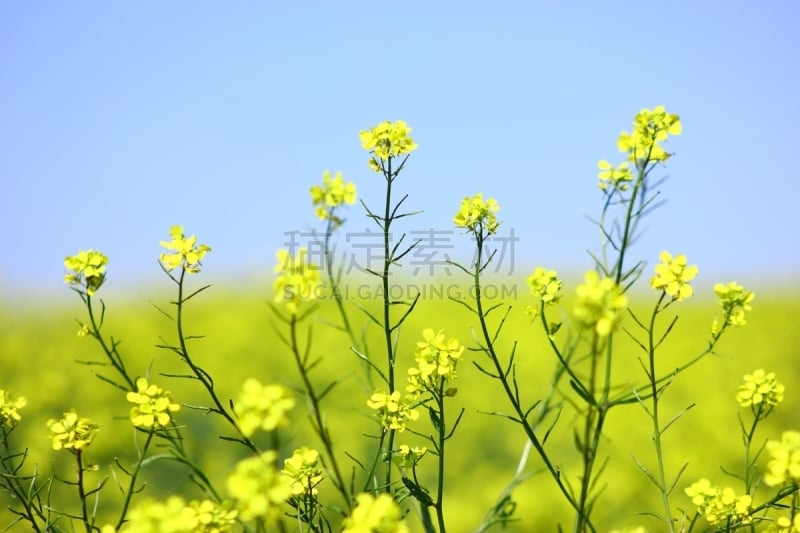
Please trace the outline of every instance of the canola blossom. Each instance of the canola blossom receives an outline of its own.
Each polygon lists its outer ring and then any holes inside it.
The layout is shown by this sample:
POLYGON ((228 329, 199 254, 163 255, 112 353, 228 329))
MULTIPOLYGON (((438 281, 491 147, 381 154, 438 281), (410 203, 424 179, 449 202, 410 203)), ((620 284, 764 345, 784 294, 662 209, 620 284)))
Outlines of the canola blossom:
POLYGON ((395 430, 401 432, 405 431, 407 422, 416 420, 420 417, 419 412, 413 409, 414 395, 407 395, 403 396, 399 391, 395 391, 389 394, 381 390, 377 390, 371 396, 367 402, 368 407, 376 411, 385 430, 395 430))
POLYGON ((180 410, 180 404, 174 403, 171 398, 171 393, 162 389, 154 384, 150 384, 146 378, 141 377, 136 380, 137 391, 129 391, 126 396, 128 401, 134 404, 130 412, 131 423, 135 426, 141 428, 164 428, 170 425, 173 413, 180 410))
POLYGON ((356 497, 357 504, 350 516, 344 520, 342 533, 409 533, 409 529, 402 519, 401 511, 398 505, 390 495, 383 493, 376 497, 364 492, 356 497))
POLYGON ((600 170, 598 174, 598 186, 602 191, 617 190, 623 192, 629 190, 629 184, 634 181, 634 176, 629 166, 629 161, 622 162, 619 166, 615 166, 606 160, 602 160, 597 163, 600 170))
POLYGON ((300 247, 296 255, 292 256, 287 249, 280 249, 276 254, 277 263, 273 270, 277 275, 273 283, 274 299, 276 303, 283 303, 289 313, 293 315, 297 314, 301 303, 313 301, 318 298, 322 284, 322 280, 319 268, 308 262, 308 250, 304 247, 300 247))
MULTIPOLYGON (((209 500, 194 500, 187 504, 180 496, 171 495, 165 501, 149 499, 144 500, 132 508, 124 527, 121 529, 121 533, 228 533, 235 530, 237 512, 231 509, 229 503, 218 504, 209 500)), ((116 533, 116 529, 110 525, 102 528, 101 533, 116 533)))
POLYGON ((662 104, 652 109, 643 108, 635 117, 631 133, 625 132, 620 133, 617 143, 620 152, 627 153, 630 161, 635 163, 644 162, 665 162, 671 155, 666 153, 660 144, 668 139, 670 135, 680 135, 682 131, 682 126, 678 115, 667 113, 662 104))
POLYGON ((681 301, 687 299, 692 296, 693 290, 689 282, 695 278, 698 272, 698 268, 696 265, 688 266, 686 256, 681 254, 674 257, 667 251, 662 251, 659 257, 661 262, 655 266, 655 273, 650 282, 651 287, 658 291, 663 291, 675 301, 681 301))
POLYGON ((274 519, 279 517, 282 512, 281 507, 292 494, 291 486, 276 468, 277 452, 270 450, 264 452, 257 456, 244 459, 238 462, 233 471, 228 477, 226 483, 228 492, 235 501, 237 510, 241 519, 247 521, 255 519, 274 519))
POLYGON ((13 400, 10 393, 0 388, 0 427, 11 429, 21 420, 21 416, 18 411, 28 403, 25 397, 19 397, 13 400))
POLYGON ((172 253, 160 253, 160 262, 166 270, 171 271, 177 268, 181 267, 188 273, 193 274, 200 271, 201 263, 206 253, 212 250, 207 244, 197 244, 197 239, 195 235, 186 237, 183 232, 183 226, 179 225, 173 225, 168 232, 173 241, 160 241, 161 246, 168 250, 172 251, 172 253))
POLYGON ((234 410, 238 418, 238 423, 243 435, 250 437, 259 429, 266 431, 272 431, 288 424, 288 412, 295 407, 295 400, 286 388, 280 385, 262 385, 256 378, 249 378, 244 382, 242 389, 234 406, 234 410))
POLYGON ((546 306, 556 305, 560 301, 561 297, 562 280, 558 278, 556 270, 549 270, 542 267, 536 267, 526 280, 526 284, 530 287, 532 296, 540 298, 546 306))
POLYGON ((407 154, 417 149, 417 145, 410 135, 411 129, 405 121, 399 120, 394 122, 384 121, 369 129, 361 131, 359 135, 362 144, 362 148, 374 155, 369 161, 369 168, 376 172, 383 172, 383 162, 402 155, 407 154))
POLYGON ((76 452, 82 450, 91 444, 99 428, 97 424, 93 423, 89 418, 82 418, 78 416, 74 409, 65 413, 61 419, 52 419, 48 420, 47 425, 51 432, 51 438, 52 448, 55 450, 65 449, 72 450, 76 452))
POLYGON ((415 359, 417 366, 408 370, 408 377, 409 385, 406 390, 413 394, 421 394, 426 391, 437 388, 444 380, 451 380, 456 378, 456 366, 461 359, 464 351, 464 346, 455 338, 446 339, 442 331, 436 332, 430 328, 425 328, 423 332, 423 340, 416 342, 415 359))
POLYGON ((765 447, 770 459, 767 465, 767 469, 763 477, 765 484, 769 486, 780 486, 791 483, 797 484, 800 483, 800 432, 796 431, 787 431, 782 434, 780 441, 774 440, 768 440, 765 447))
POLYGON ((768 373, 761 369, 757 369, 753 373, 744 376, 744 383, 740 385, 736 397, 737 402, 743 407, 754 406, 765 404, 769 406, 774 406, 783 401, 785 386, 776 380, 774 371, 768 373))
MULTIPOLYGON (((752 310, 751 303, 755 296, 753 292, 747 291, 741 286, 735 282, 730 282, 726 284, 719 283, 714 286, 714 290, 719 299, 720 303, 722 307, 726 325, 734 327, 740 327, 746 325, 746 313, 752 310)), ((722 327, 716 319, 712 326, 712 333, 716 333, 722 327)))
POLYGON ((323 173, 323 181, 322 185, 313 185, 310 189, 310 193, 316 216, 323 221, 330 220, 334 229, 341 225, 342 219, 335 215, 335 209, 345 204, 352 205, 356 202, 356 185, 352 182, 344 182, 341 171, 337 171, 332 179, 330 171, 326 170, 323 173))
POLYGON ((692 499, 692 503, 698 508, 698 512, 704 516, 710 525, 723 524, 733 524, 737 523, 746 524, 751 522, 750 512, 752 507, 752 497, 748 495, 737 496, 734 490, 730 487, 719 488, 712 486, 708 479, 701 479, 685 489, 685 494, 692 499))
POLYGON ((427 454, 427 447, 417 447, 419 446, 412 447, 406 444, 402 444, 398 448, 393 455, 393 462, 402 468, 409 469, 417 465, 422 458, 427 454))
POLYGON ((496 215, 500 208, 497 202, 493 197, 485 201, 481 192, 471 197, 464 197, 458 211, 453 218, 454 224, 458 227, 463 228, 476 235, 488 236, 496 233, 499 225, 496 215))
POLYGON ((93 296, 105 281, 106 275, 106 267, 108 263, 108 257, 98 251, 89 248, 89 250, 81 251, 76 256, 69 256, 65 258, 64 263, 65 268, 69 271, 64 278, 65 283, 74 287, 81 292, 85 291, 88 296, 93 296))
POLYGON ((573 314, 579 326, 587 329, 591 329, 600 337, 606 337, 612 333, 618 328, 628 302, 627 298, 623 293, 622 288, 609 278, 603 278, 595 271, 589 271, 585 274, 584 282, 576 287, 576 298, 573 309, 573 314))
POLYGON ((317 495, 317 487, 324 478, 324 473, 321 467, 319 451, 305 447, 302 447, 295 450, 290 458, 285 459, 284 464, 284 468, 280 471, 291 487, 291 491, 294 496, 299 496, 305 494, 317 495))

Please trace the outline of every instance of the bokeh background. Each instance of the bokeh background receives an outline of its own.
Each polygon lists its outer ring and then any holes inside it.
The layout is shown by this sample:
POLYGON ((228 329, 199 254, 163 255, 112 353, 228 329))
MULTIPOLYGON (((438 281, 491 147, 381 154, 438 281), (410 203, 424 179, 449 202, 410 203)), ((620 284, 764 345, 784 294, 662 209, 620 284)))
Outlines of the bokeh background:
MULTIPOLYGON (((51 462, 44 421, 75 405, 103 424, 96 460, 104 466, 135 451, 124 398, 73 361, 98 358, 98 349, 76 335, 76 319, 85 320, 79 299, 63 285, 63 257, 91 247, 110 255, 109 276, 102 295, 109 307, 106 328, 118 338, 137 373, 174 371, 179 364, 153 345, 174 337, 170 324, 152 305, 169 307, 171 284, 158 267, 159 242, 176 222, 212 246, 197 284, 214 284, 188 311, 192 333, 206 335, 196 354, 229 398, 249 375, 292 385, 298 380, 272 327, 270 279, 276 250, 319 229, 307 192, 326 169, 342 171, 370 207, 382 204, 384 183, 368 170, 357 132, 384 120, 406 119, 419 146, 397 184, 408 209, 422 213, 402 220, 401 231, 437 236, 432 269, 422 256, 408 257, 400 283, 460 286, 465 281, 439 263, 446 256, 467 262, 472 254, 470 240, 454 231, 451 220, 463 196, 481 192, 499 200, 502 237, 512 237, 502 269, 491 273, 496 287, 518 287, 502 347, 521 340, 518 359, 531 402, 543 395, 555 361, 521 310, 529 303, 522 283, 530 268, 542 264, 564 273, 568 290, 591 262, 586 250, 598 250, 598 231, 587 218, 598 214, 597 160, 620 161, 615 140, 640 108, 662 104, 682 117, 684 131, 665 145, 675 155, 660 174, 663 204, 648 216, 647 228, 632 255, 653 264, 662 248, 684 253, 700 268, 695 299, 682 306, 679 326, 663 353, 666 368, 702 350, 716 308, 711 289, 717 281, 735 280, 758 293, 747 329, 733 331, 714 355, 676 382, 666 400, 672 412, 696 404, 669 436, 670 469, 688 462, 685 481, 706 477, 725 484, 720 467, 738 468, 742 458, 734 394, 743 374, 759 367, 774 369, 787 384, 786 405, 796 405, 800 251, 794 218, 798 188, 792 161, 797 146, 800 6, 795 2, 686 2, 664 5, 621 2, 410 2, 389 6, 372 3, 273 2, 3 3, 0 7, 0 210, 0 387, 28 398, 30 423, 14 434, 31 446, 32 460, 68 472, 68 463, 51 462)), ((504 396, 468 365, 457 397, 467 411, 451 457, 453 531, 471 531, 516 470, 525 438, 480 411, 505 410, 504 396)), ((608 425, 606 491, 597 522, 603 530, 642 523, 659 532, 659 524, 634 513, 657 509, 657 495, 630 455, 652 462, 647 419, 634 405, 608 425)), ((318 379, 348 378, 329 406, 334 435, 356 447, 374 427, 357 398, 369 394, 343 338, 316 322, 313 342, 326 357, 318 379)), ((522 531, 570 528, 569 512, 546 477, 539 474, 517 490, 522 531)), ((401 335, 401 352, 409 355, 422 327, 441 327, 468 343, 475 322, 457 305, 424 297, 401 335)), ((237 454, 217 438, 221 428, 186 411, 182 416, 199 427, 194 453, 223 478, 237 454)), ((375 229, 359 205, 351 207, 337 245, 345 257, 364 265, 366 251, 356 236, 375 229)), ((155 496, 186 489, 185 476, 164 466, 148 479, 155 496)), ((620 347, 619 383, 642 379, 633 343, 620 347)), ((765 440, 800 425, 796 411, 786 406, 764 427, 765 440)), ((569 416, 550 444, 568 471, 572 447, 569 416)), ((201 402, 198 389, 177 379, 169 387, 180 396, 201 402)), ((308 444, 314 437, 298 422, 286 446, 308 444)), ((633 303, 641 313, 652 307, 651 293, 642 289, 633 303)), ((374 307, 378 302, 361 292, 350 303, 374 307)))

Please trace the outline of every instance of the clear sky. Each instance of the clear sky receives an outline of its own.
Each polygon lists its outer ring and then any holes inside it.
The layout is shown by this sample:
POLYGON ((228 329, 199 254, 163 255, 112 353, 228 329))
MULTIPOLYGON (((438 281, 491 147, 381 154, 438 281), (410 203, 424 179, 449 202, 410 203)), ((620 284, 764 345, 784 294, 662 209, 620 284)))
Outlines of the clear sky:
MULTIPOLYGON (((342 171, 369 205, 381 205, 383 182, 368 169, 357 132, 384 120, 406 119, 419 146, 395 187, 410 195, 406 205, 425 214, 401 221, 405 231, 448 231, 461 198, 480 191, 499 200, 504 231, 515 233, 515 276, 540 263, 561 270, 582 270, 591 264, 584 250, 597 248, 598 233, 584 216, 598 213, 602 196, 596 186, 597 160, 620 161, 615 141, 640 108, 662 104, 682 118, 684 133, 665 146, 677 155, 669 161, 661 191, 668 202, 653 214, 637 254, 655 259, 662 248, 686 253, 709 285, 723 277, 756 284, 800 276, 796 158, 800 136, 800 3, 793 1, 682 1, 668 3, 603 1, 281 2, 261 1, 1 2, 0 12, 0 288, 64 294, 62 258, 91 246, 111 256, 109 282, 129 286, 161 277, 155 261, 171 224, 179 223, 214 249, 205 262, 213 282, 270 272, 287 233, 317 227, 307 192, 326 169, 342 171)), ((345 231, 362 232, 371 224, 357 205, 350 209, 345 231)), ((450 235, 451 255, 468 260, 465 236, 450 235)))

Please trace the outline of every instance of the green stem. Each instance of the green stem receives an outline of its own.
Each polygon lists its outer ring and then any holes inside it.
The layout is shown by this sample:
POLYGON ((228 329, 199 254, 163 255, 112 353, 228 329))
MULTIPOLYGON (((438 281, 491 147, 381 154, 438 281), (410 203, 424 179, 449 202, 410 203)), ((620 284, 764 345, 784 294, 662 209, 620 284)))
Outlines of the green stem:
POLYGON ((349 493, 334 452, 332 439, 323 419, 320 404, 320 399, 317 395, 308 375, 308 370, 301 355, 297 338, 297 315, 292 315, 290 323, 291 347, 295 361, 306 391, 311 407, 312 424, 324 447, 334 475, 333 483, 345 501, 348 513, 351 509, 352 499, 349 493))
MULTIPOLYGON (((382 227, 384 244, 384 261, 382 274, 383 298, 383 317, 384 335, 387 353, 387 373, 389 393, 394 392, 395 382, 395 360, 394 349, 391 336, 392 331, 390 310, 389 283, 390 268, 392 261, 390 246, 390 228, 392 220, 391 209, 391 190, 394 177, 392 173, 392 157, 388 156, 387 166, 384 172, 386 179, 386 186, 385 207, 382 227)), ((394 445, 395 429, 389 430, 387 445, 385 452, 386 456, 385 483, 384 491, 391 492, 392 474, 391 462, 389 459, 394 445)))
POLYGON ((86 499, 86 495, 84 487, 84 470, 82 460, 82 454, 81 450, 76 450, 75 452, 77 467, 77 484, 79 496, 81 503, 82 520, 84 524, 87 533, 92 533, 93 527, 89 519, 86 499))
POLYGON ((129 486, 127 491, 125 491, 125 497, 119 519, 114 529, 119 530, 125 522, 128 509, 134 493, 136 492, 135 487, 136 481, 147 451, 154 435, 155 429, 151 428, 147 435, 147 439, 139 456, 133 472, 131 475, 129 486))
POLYGON ((91 296, 87 294, 85 299, 88 311, 90 322, 92 326, 93 335, 100 345, 112 365, 126 382, 130 389, 135 391, 136 387, 134 381, 129 375, 125 367, 122 357, 117 352, 113 340, 110 348, 100 332, 100 324, 97 323, 94 313, 91 296))
POLYGON ((438 468, 438 479, 436 509, 439 529, 439 533, 445 533, 446 529, 444 515, 444 486, 445 462, 446 428, 445 409, 444 400, 445 396, 444 391, 445 379, 440 379, 439 388, 435 395, 437 406, 439 419, 438 436, 438 451, 439 455, 438 468))

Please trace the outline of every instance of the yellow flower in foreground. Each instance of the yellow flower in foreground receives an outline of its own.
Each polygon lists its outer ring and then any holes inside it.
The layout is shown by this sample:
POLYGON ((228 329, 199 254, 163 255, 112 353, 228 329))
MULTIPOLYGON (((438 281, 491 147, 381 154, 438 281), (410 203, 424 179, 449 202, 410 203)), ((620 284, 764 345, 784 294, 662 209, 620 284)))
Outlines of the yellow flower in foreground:
POLYGON ((280 385, 262 385, 256 378, 249 378, 244 383, 238 399, 234 405, 234 410, 239 420, 239 426, 243 434, 248 437, 252 436, 258 428, 266 431, 271 431, 288 424, 287 414, 295 405, 295 401, 286 388, 280 385))
POLYGON ((175 251, 172 253, 160 253, 160 261, 165 269, 170 271, 182 266, 187 273, 193 274, 200 271, 201 262, 205 254, 212 249, 206 244, 197 244, 197 239, 194 235, 186 237, 183 232, 183 226, 179 225, 173 225, 169 231, 172 242, 160 241, 161 246, 168 250, 175 251))
POLYGON ((605 337, 617 329, 627 305, 627 297, 622 293, 622 288, 609 278, 601 278, 596 271, 588 271, 585 276, 584 283, 578 286, 576 290, 577 296, 572 313, 581 327, 593 329, 598 336, 605 337))
POLYGON ((180 410, 180 405, 172 402, 170 393, 153 384, 150 384, 146 378, 141 377, 136 380, 137 392, 128 392, 126 396, 128 401, 135 404, 130 413, 131 421, 134 426, 142 428, 167 427, 172 419, 172 413, 180 410))
POLYGON ((322 282, 319 269, 308 262, 308 250, 302 246, 298 251, 297 255, 293 257, 287 249, 281 249, 276 253, 277 263, 274 269, 277 276, 273 283, 276 303, 284 303, 290 314, 297 314, 300 303, 314 300, 318 298, 322 282))
POLYGON ((783 433, 780 441, 770 440, 766 443, 766 450, 769 454, 771 458, 767 466, 767 470, 764 474, 764 482, 769 486, 777 486, 789 483, 800 483, 800 432, 794 431, 787 431, 783 433))
POLYGON ((257 456, 244 459, 237 464, 234 471, 227 479, 227 488, 229 493, 236 501, 236 507, 241 518, 246 521, 258 518, 273 519, 281 516, 281 506, 292 494, 291 486, 277 470, 276 463, 277 455, 275 451, 269 450, 257 456))
POLYGON ((410 395, 402 396, 399 391, 395 391, 390 394, 378 389, 370 398, 367 402, 368 407, 376 411, 385 430, 396 430, 400 432, 405 431, 407 421, 416 421, 419 417, 419 412, 413 409, 414 395, 410 395))
POLYGON ((783 401, 784 385, 776 380, 773 372, 767 373, 762 369, 757 369, 753 373, 744 376, 744 383, 740 386, 736 397, 737 401, 742 407, 753 406, 764 403, 771 407, 783 401))
POLYGON ((532 295, 541 299, 544 304, 549 306, 557 304, 560 300, 561 296, 560 291, 562 287, 562 280, 559 279, 555 270, 548 270, 542 267, 537 267, 526 280, 527 285, 530 287, 532 295))
POLYGON ((108 262, 108 257, 98 251, 90 249, 85 251, 80 251, 76 256, 69 256, 65 258, 64 263, 65 268, 69 271, 65 276, 65 283, 85 289, 87 295, 92 297, 102 285, 105 280, 106 274, 106 266, 108 262))
POLYGON ((429 389, 438 387, 441 380, 451 380, 456 378, 456 367, 461 358, 465 347, 455 338, 446 339, 442 331, 436 332, 430 328, 426 328, 423 332, 423 340, 416 343, 415 358, 417 365, 408 370, 410 386, 406 389, 413 394, 420 394, 429 389))
POLYGON ((627 161, 622 163, 617 168, 606 160, 602 160, 598 162, 599 171, 598 176, 599 181, 598 186, 601 190, 605 191, 610 187, 612 190, 627 191, 629 187, 628 183, 633 181, 634 177, 627 161))
POLYGON ((359 135, 363 148, 376 156, 369 160, 370 169, 381 173, 382 167, 379 160, 385 161, 391 158, 410 153, 416 149, 417 145, 410 136, 411 128, 402 119, 393 123, 389 121, 382 122, 370 129, 361 131, 359 135))
POLYGON ((692 296, 693 290, 689 282, 695 278, 698 272, 697 265, 687 266, 687 257, 683 254, 674 257, 667 251, 662 251, 659 257, 661 261, 655 268, 655 274, 651 279, 650 284, 652 288, 659 291, 662 290, 675 301, 682 301, 692 296))
POLYGON ((752 499, 750 495, 737 496, 732 488, 726 487, 721 490, 715 487, 706 479, 702 479, 685 489, 686 494, 692 499, 692 503, 698 507, 698 512, 702 514, 711 525, 720 524, 733 524, 740 523, 747 524, 751 522, 750 512, 752 504, 752 499))
POLYGON ((12 400, 11 394, 0 388, 0 427, 12 428, 22 419, 18 411, 27 404, 27 400, 23 397, 12 400))
POLYGON ((63 418, 58 420, 51 419, 46 423, 52 433, 51 437, 52 443, 53 450, 67 449, 77 451, 84 449, 92 442, 95 435, 99 428, 89 418, 79 418, 74 409, 64 414, 63 418))
POLYGON ((316 216, 321 220, 331 220, 334 229, 338 227, 342 221, 339 217, 334 214, 335 209, 345 204, 353 205, 356 200, 356 185, 352 182, 344 182, 340 171, 336 172, 332 179, 330 171, 326 170, 323 173, 323 185, 315 185, 310 188, 310 193, 315 210, 316 216))
POLYGON ((499 223, 495 215, 500 209, 496 200, 492 198, 484 201, 482 192, 472 197, 464 197, 460 207, 453 220, 456 226, 464 228, 475 234, 481 234, 488 235, 496 233, 499 223))
MULTIPOLYGON (((209 500, 193 501, 188 504, 179 496, 171 495, 165 501, 149 500, 144 500, 134 507, 128 515, 128 520, 122 530, 123 533, 227 533, 231 531, 236 523, 237 511, 230 509, 230 503, 217 504, 209 500)), ((113 526, 107 526, 102 529, 102 533, 115 531, 113 526)))
POLYGON ((783 516, 777 518, 775 522, 767 531, 770 533, 796 533, 800 532, 800 514, 794 514, 794 518, 783 516))
POLYGON ((301 447, 293 452, 292 457, 288 458, 284 461, 284 467, 281 473, 290 485, 293 495, 298 496, 304 494, 317 494, 317 487, 323 478, 323 471, 320 466, 319 453, 317 450, 301 447))
POLYGON ((383 493, 376 498, 370 494, 363 493, 356 496, 357 504, 351 515, 344 520, 342 533, 408 533, 409 529, 402 520, 400 508, 390 495, 383 493))

